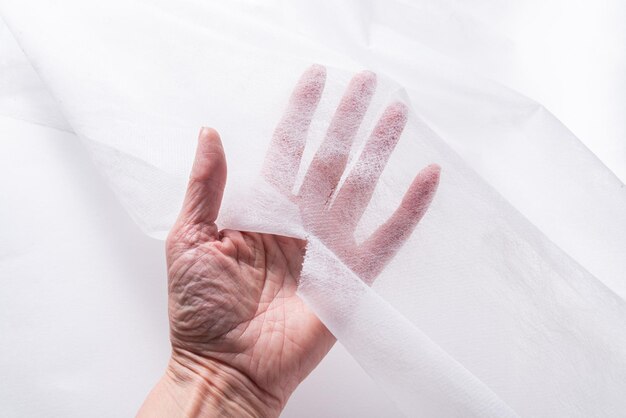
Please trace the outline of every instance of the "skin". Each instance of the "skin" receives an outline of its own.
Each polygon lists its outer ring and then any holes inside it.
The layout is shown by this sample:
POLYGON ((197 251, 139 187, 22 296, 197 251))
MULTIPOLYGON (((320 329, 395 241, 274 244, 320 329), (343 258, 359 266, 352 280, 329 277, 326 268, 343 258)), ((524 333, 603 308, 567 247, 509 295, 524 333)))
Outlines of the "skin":
MULTIPOLYGON (((226 180, 226 160, 220 137, 214 129, 204 128, 200 132, 196 154, 183 207, 166 243, 168 274, 169 312, 172 355, 166 372, 147 398, 138 415, 152 417, 204 416, 277 417, 295 388, 318 364, 334 344, 335 338, 295 293, 307 243, 295 238, 233 230, 219 230, 216 224, 226 180)), ((408 237, 426 211, 436 190, 439 178, 439 167, 433 164, 418 173, 394 214, 370 237, 358 245, 354 238, 354 230, 372 195, 374 187, 406 123, 407 109, 402 103, 393 103, 385 110, 354 167, 338 191, 337 185, 344 172, 353 140, 375 89, 376 77, 370 72, 360 73, 351 81, 297 194, 292 193, 309 126, 323 90, 326 74, 322 66, 313 66, 303 74, 293 93, 284 116, 276 129, 263 169, 265 179, 299 206, 305 229, 317 236, 367 283, 372 282, 408 237)))

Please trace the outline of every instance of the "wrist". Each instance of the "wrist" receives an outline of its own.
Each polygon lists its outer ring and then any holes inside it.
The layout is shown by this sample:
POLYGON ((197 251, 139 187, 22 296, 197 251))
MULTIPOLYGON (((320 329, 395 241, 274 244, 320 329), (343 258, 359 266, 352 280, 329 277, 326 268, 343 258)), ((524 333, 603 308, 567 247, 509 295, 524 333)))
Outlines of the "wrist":
POLYGON ((139 416, 152 416, 217 417, 278 417, 282 408, 280 402, 263 391, 245 375, 227 365, 210 360, 198 358, 194 354, 175 352, 170 360, 166 372, 157 385, 153 390, 139 412, 139 416))

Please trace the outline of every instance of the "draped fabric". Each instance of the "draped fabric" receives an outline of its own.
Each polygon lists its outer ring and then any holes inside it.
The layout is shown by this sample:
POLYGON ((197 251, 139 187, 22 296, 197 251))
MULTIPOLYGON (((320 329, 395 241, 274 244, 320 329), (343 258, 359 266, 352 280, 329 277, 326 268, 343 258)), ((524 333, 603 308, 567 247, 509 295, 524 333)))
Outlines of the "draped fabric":
MULTIPOLYGON (((220 130, 230 168, 219 227, 303 237, 309 241, 298 292, 392 403, 387 415, 428 416, 619 416, 626 405, 626 281, 626 198, 618 152, 603 162, 543 106, 506 85, 518 57, 503 29, 485 23, 456 4, 419 1, 265 4, 151 0, 98 2, 65 0, 53 3, 36 1, 0 1, 2 70, 0 113, 79 137, 86 152, 71 151, 86 164, 89 158, 112 192, 107 198, 120 205, 146 236, 162 241, 179 211, 199 126, 210 125, 220 130), (339 230, 350 222, 350 243, 362 244, 394 214, 417 172, 434 164, 441 168, 438 188, 411 236, 389 238, 388 246, 401 248, 374 278, 367 275, 376 263, 357 269, 345 258, 346 240, 339 230), (350 184, 350 172, 371 185, 371 200, 365 199, 361 213, 348 215, 332 209, 341 201, 341 188, 330 188, 329 201, 292 199, 307 186, 306 174, 324 149, 349 159, 338 185, 350 184), (361 116, 353 121, 354 139, 348 148, 327 148, 331 121, 351 79, 364 68, 376 74, 375 88, 363 99, 361 116), (325 67, 322 91, 306 126, 287 113, 291 92, 304 72, 325 67), (403 106, 406 123, 390 156, 366 159, 369 135, 379 127, 389 106, 403 106), (271 145, 279 127, 289 133, 278 151, 271 145), (302 159, 288 160, 289 153, 302 146, 302 159)), ((41 327, 38 314, 8 292, 0 296, 8 317, 1 329, 8 344, 0 346, 4 359, 16 358, 15 347, 31 345, 41 327), (38 324, 27 339, 22 328, 24 317, 38 324)), ((74 361, 69 357, 31 369, 42 387, 51 384, 61 401, 58 415, 84 416, 80 407, 71 408, 76 382, 59 376, 58 368, 74 361)), ((29 295, 39 284, 24 279, 33 272, 18 261, 34 259, 35 248, 8 245, 2 263, 8 290, 29 295)), ((34 232, 7 224, 8 242, 18 242, 34 232)), ((74 271, 63 289, 81 292, 83 276, 74 271)), ((87 366, 74 373, 94 385, 102 378, 87 366)), ((5 359, 9 376, 20 383, 0 394, 7 397, 25 383, 5 359)), ((61 271, 73 258, 68 254, 43 267, 61 271)), ((56 305, 54 291, 38 296, 35 305, 56 305)), ((156 255, 135 248, 136 258, 150 265, 156 255)), ((29 411, 30 407, 8 399, 9 412, 29 411)), ((91 284, 89 297, 113 300, 123 289, 99 297, 91 284)), ((79 343, 84 332, 77 332, 61 345, 79 343)), ((51 229, 50 237, 67 241, 65 233, 51 229)), ((317 195, 328 194, 322 177, 317 195)), ((93 234, 83 239, 97 241, 106 239, 93 234)), ((148 334, 145 342, 163 344, 148 334)))

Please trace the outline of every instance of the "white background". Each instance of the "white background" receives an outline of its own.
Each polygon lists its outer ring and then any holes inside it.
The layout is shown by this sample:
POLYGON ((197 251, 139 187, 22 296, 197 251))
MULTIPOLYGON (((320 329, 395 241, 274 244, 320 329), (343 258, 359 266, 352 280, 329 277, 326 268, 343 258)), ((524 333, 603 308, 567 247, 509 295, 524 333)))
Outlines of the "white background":
MULTIPOLYGON (((162 242, 146 237, 125 213, 89 159, 82 144, 54 111, 54 101, 39 91, 39 87, 21 84, 25 69, 5 59, 1 68, 0 127, 0 283, 0 332, 4 355, 0 362, 0 416, 131 416, 161 373, 168 356, 165 280, 162 242)), ((503 2, 474 0, 442 3, 449 12, 459 10, 469 14, 506 39, 501 49, 492 50, 477 42, 474 50, 459 50, 452 44, 442 45, 442 50, 474 71, 510 87, 545 105, 623 181, 626 177, 626 124, 622 121, 626 110, 625 5, 616 1, 551 1, 503 2)), ((283 415, 289 417, 398 416, 397 410, 341 347, 337 347, 294 394, 283 415)), ((285 15, 295 14, 312 6, 284 6, 285 15)), ((311 19, 325 19, 324 12, 311 19)))

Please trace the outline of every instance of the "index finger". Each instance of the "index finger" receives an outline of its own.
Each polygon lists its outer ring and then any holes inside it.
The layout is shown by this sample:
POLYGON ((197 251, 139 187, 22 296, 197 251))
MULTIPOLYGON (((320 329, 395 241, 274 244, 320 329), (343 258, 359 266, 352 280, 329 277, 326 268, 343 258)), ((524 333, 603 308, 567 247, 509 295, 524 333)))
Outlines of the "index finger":
POLYGON ((289 195, 294 185, 305 145, 311 121, 320 99, 324 88, 326 77, 326 68, 316 64, 307 69, 302 75, 294 89, 283 117, 276 128, 263 167, 263 175, 268 182, 276 187, 282 192, 289 195))

